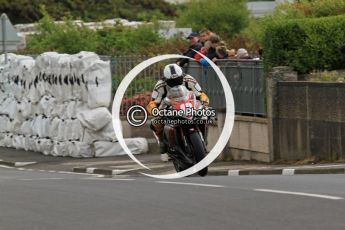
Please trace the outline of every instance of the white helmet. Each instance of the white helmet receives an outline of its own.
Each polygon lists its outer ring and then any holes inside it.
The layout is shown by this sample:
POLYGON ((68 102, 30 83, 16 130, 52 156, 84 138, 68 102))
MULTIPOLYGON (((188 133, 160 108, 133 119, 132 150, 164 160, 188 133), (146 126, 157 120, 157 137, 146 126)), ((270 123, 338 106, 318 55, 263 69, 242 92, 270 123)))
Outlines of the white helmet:
POLYGON ((168 86, 173 87, 179 85, 181 85, 183 82, 183 72, 181 67, 176 64, 169 64, 165 66, 163 71, 164 75, 164 78, 168 86))

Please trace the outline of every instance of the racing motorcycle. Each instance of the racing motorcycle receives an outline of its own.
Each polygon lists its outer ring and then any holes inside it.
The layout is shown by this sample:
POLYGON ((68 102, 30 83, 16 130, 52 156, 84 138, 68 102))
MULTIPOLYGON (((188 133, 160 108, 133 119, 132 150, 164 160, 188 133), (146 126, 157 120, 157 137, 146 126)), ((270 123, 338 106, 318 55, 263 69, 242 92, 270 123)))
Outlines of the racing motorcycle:
MULTIPOLYGON (((203 159, 206 155, 205 138, 207 134, 207 125, 206 127, 207 120, 211 120, 211 116, 201 111, 207 111, 211 109, 205 106, 197 99, 195 94, 184 86, 180 85, 169 89, 173 92, 164 99, 163 107, 167 109, 161 117, 164 121, 163 140, 167 146, 168 150, 168 154, 172 160, 175 168, 178 173, 191 167, 203 159)), ((201 176, 206 176, 209 168, 205 167, 197 173, 201 176)))

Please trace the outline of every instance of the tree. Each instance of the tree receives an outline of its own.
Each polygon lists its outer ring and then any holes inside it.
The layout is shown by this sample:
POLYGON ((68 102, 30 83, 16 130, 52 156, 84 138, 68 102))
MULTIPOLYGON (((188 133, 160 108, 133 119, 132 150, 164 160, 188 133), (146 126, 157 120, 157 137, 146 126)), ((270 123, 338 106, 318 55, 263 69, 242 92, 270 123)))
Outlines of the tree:
POLYGON ((249 12, 246 6, 246 0, 215 0, 211 1, 207 0, 191 0, 183 7, 179 15, 178 22, 179 26, 187 27, 191 27, 194 31, 198 31, 203 28, 207 28, 217 33, 223 34, 227 36, 232 37, 246 27, 249 20, 249 12))
POLYGON ((175 16, 176 7, 161 0, 104 0, 100 1, 94 0, 33 0, 29 1, 25 0, 0 0, 0 12, 5 12, 14 24, 21 23, 29 23, 38 21, 43 16, 39 11, 39 5, 45 5, 47 11, 54 20, 62 20, 65 15, 70 16, 87 21, 100 21, 106 19, 116 18, 119 17, 131 20, 140 20, 144 17, 145 19, 150 20, 155 17, 159 19, 171 18, 175 16))

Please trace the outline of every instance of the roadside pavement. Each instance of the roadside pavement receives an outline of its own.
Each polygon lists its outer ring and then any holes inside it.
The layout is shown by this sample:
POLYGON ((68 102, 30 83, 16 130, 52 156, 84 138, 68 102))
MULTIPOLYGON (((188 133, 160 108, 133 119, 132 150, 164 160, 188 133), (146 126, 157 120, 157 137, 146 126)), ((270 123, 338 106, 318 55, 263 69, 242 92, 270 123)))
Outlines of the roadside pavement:
MULTIPOLYGON (((46 156, 40 153, 33 152, 0 147, 0 166, 3 165, 11 167, 24 168, 36 170, 49 170, 70 172, 87 173, 110 175, 124 175, 139 176, 143 173, 160 174, 165 174, 175 172, 172 162, 161 162, 159 154, 148 154, 136 155, 137 158, 151 170, 144 169, 133 161, 127 155, 123 156, 96 158, 80 158, 62 157, 46 156)), ((280 175, 315 174, 345 174, 345 163, 319 164, 308 164, 304 165, 263 163, 252 161, 237 161, 219 162, 212 163, 209 167, 209 175, 227 175, 231 176, 252 175, 280 175)))

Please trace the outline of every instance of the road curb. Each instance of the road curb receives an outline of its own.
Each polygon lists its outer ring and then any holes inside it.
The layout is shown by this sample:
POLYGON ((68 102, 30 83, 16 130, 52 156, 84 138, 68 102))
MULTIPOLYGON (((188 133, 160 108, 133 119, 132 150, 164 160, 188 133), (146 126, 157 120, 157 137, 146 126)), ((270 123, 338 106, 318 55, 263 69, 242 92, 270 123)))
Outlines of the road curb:
MULTIPOLYGON (((272 169, 252 169, 230 170, 224 170, 226 169, 218 170, 209 170, 208 175, 213 176, 239 176, 262 175, 280 175, 289 176, 296 175, 319 174, 345 174, 345 168, 328 168, 294 168, 272 169)), ((113 170, 109 169, 95 168, 75 167, 72 172, 83 173, 93 174, 112 175, 118 175, 125 174, 130 172, 130 175, 143 176, 136 170, 113 170)))
POLYGON ((228 172, 228 176, 236 176, 255 175, 282 175, 287 176, 298 175, 319 174, 345 174, 345 168, 329 168, 325 167, 323 168, 294 168, 274 169, 254 169, 234 170, 229 170, 228 172))
MULTIPOLYGON (((213 176, 226 176, 224 175, 233 176, 239 176, 262 175, 280 175, 289 176, 296 175, 319 174, 345 174, 345 168, 290 168, 285 169, 254 169, 232 170, 213 170, 209 171, 208 175, 213 176)), ((95 168, 73 168, 74 172, 94 174, 113 175, 117 175, 124 174, 131 170, 115 170, 95 168)), ((132 174, 141 176, 142 175, 138 172, 133 171, 132 174)))
POLYGON ((34 164, 38 163, 36 162, 13 162, 0 160, 0 165, 3 165, 13 167, 21 167, 34 164))
MULTIPOLYGON (((138 171, 140 170, 121 170, 117 169, 113 170, 109 169, 95 168, 75 167, 74 167, 72 171, 74 172, 81 173, 95 174, 110 175, 120 175, 128 173, 130 173, 126 175, 144 176, 138 171)), ((228 174, 228 170, 216 170, 212 171, 213 170, 209 171, 208 175, 219 176, 225 176, 228 174)))
POLYGON ((127 172, 131 171, 133 170, 121 170, 117 169, 113 170, 109 169, 95 168, 90 168, 78 167, 74 167, 72 171, 74 172, 81 173, 94 174, 111 175, 118 175, 123 174, 127 172))

